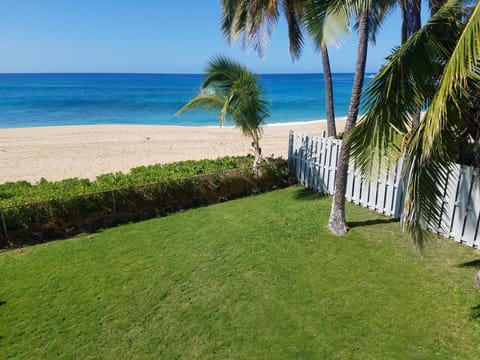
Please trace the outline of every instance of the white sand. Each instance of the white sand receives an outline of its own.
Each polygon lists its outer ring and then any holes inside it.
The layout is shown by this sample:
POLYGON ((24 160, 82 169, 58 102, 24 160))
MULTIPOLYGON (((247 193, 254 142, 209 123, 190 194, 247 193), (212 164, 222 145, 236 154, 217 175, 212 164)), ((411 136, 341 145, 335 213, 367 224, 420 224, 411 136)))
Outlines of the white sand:
MULTIPOLYGON (((229 155, 245 155, 250 153, 250 140, 241 134, 240 130, 233 128, 132 125, 94 125, 92 126, 70 126, 10 129, 0 129, 0 183, 11 181, 24 180, 34 183, 43 177, 49 180, 58 180, 73 177, 93 179, 100 174, 119 171, 126 172, 133 167, 158 163, 165 163, 183 160, 213 158, 229 155)), ((320 135, 326 127, 326 122, 320 121, 304 124, 274 125, 265 127, 261 144, 264 155, 287 156, 289 130, 293 129, 313 135, 320 135)), ((344 120, 337 120, 337 131, 343 129, 344 120)))

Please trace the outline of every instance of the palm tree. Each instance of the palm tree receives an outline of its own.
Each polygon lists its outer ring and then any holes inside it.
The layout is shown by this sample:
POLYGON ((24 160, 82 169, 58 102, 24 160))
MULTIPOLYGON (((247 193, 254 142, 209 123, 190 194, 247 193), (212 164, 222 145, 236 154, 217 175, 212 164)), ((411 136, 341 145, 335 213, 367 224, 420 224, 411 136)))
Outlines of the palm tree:
MULTIPOLYGON (((375 35, 382 22, 392 7, 392 1, 353 0, 345 1, 332 1, 329 9, 347 25, 350 19, 356 19, 355 27, 357 28, 358 36, 357 58, 354 79, 347 117, 344 130, 344 139, 347 138, 351 130, 355 127, 357 120, 362 92, 369 40, 375 41, 375 35)), ((340 151, 335 180, 335 189, 329 221, 328 227, 333 234, 340 236, 345 234, 349 230, 345 218, 345 197, 350 156, 349 146, 348 142, 344 141, 340 151)))
POLYGON ((252 146, 254 154, 254 170, 258 165, 263 159, 260 145, 260 141, 262 134, 262 125, 264 121, 270 114, 268 101, 264 99, 265 94, 263 88, 259 85, 257 76, 253 75, 250 70, 238 63, 228 59, 222 56, 218 56, 210 61, 199 93, 180 109, 177 114, 180 115, 185 111, 195 107, 220 112, 220 125, 221 127, 224 123, 228 115, 234 123, 242 132, 246 136, 250 136, 252 140, 252 146))
MULTIPOLYGON (((354 128, 358 115, 362 90, 363 86, 367 54, 369 34, 369 16, 370 14, 368 9, 364 9, 359 15, 358 20, 358 36, 357 59, 353 85, 346 123, 344 130, 344 138, 348 136, 350 130, 354 128)), ((339 236, 345 234, 349 229, 346 223, 345 216, 345 199, 349 161, 349 153, 348 145, 345 140, 341 148, 337 167, 335 183, 335 191, 328 226, 331 232, 339 236)))
POLYGON ((322 32, 309 31, 315 29, 321 22, 323 25, 323 18, 326 13, 326 6, 327 2, 323 2, 321 6, 315 5, 314 1, 300 0, 267 0, 263 1, 247 0, 222 0, 223 19, 221 27, 225 36, 230 43, 235 42, 238 37, 243 37, 243 46, 251 45, 260 56, 264 56, 264 49, 270 40, 270 36, 282 10, 287 21, 289 36, 289 49, 293 62, 300 57, 304 41, 302 28, 305 24, 313 40, 315 48, 321 53, 325 88, 325 96, 328 137, 335 137, 336 133, 332 79, 328 49, 321 36, 322 32), (309 20, 312 16, 316 17, 313 26, 309 27, 309 20))
POLYGON ((405 175, 408 179, 407 192, 402 221, 417 245, 422 249, 424 241, 421 225, 430 219, 438 222, 441 211, 441 193, 439 189, 444 188, 448 178, 449 167, 458 157, 461 150, 467 146, 475 149, 477 157, 477 167, 480 156, 480 120, 478 115, 480 110, 480 6, 478 2, 472 7, 468 7, 469 2, 450 0, 416 33, 388 58, 388 63, 369 85, 366 94, 366 116, 351 134, 348 141, 352 156, 361 170, 367 173, 379 170, 386 171, 389 162, 396 161, 400 156, 405 155, 405 175), (426 113, 415 127, 411 128, 411 117, 420 106, 426 108, 426 113))

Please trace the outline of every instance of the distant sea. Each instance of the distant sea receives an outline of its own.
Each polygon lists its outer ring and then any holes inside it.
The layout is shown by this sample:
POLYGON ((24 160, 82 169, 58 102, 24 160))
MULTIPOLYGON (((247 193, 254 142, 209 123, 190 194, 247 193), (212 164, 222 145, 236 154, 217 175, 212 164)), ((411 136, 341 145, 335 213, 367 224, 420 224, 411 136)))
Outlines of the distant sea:
MULTIPOLYGON (((0 74, 0 128, 10 128, 71 125, 100 124, 131 124, 209 126, 218 125, 218 114, 202 111, 188 111, 178 117, 174 114, 198 91, 204 75, 158 74, 0 74)), ((267 120, 267 124, 294 122, 304 122, 325 119, 323 74, 270 74, 260 76, 262 84, 267 92, 267 96, 271 103, 271 117, 267 120)), ((354 74, 333 74, 336 118, 346 116, 354 74)))

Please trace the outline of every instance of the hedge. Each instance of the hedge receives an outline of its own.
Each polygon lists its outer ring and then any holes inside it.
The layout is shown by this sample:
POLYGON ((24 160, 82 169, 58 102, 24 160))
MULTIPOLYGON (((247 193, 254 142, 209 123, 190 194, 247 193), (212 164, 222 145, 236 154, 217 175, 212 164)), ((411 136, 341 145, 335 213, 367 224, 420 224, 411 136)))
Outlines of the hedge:
POLYGON ((175 179, 165 180, 143 185, 129 186, 80 195, 1 208, 0 237, 0 248, 15 247, 47 241, 51 239, 67 238, 80 233, 87 233, 121 223, 161 216, 181 210, 228 200, 289 185, 287 161, 280 159, 271 160, 263 165, 259 174, 253 172, 251 167, 175 179))

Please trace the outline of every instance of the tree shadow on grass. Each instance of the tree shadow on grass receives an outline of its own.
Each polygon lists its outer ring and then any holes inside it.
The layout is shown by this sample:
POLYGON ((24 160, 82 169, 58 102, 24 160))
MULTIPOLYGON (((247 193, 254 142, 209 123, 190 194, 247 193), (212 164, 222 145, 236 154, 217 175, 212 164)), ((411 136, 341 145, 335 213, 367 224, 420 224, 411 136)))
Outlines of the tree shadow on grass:
MULTIPOLYGON (((0 306, 7 304, 6 303, 6 301, 0 301, 0 306)), ((4 336, 2 335, 0 335, 0 343, 4 338, 4 336)))
POLYGON ((471 308, 471 318, 475 319, 479 319, 480 317, 480 305, 478 305, 471 308))
POLYGON ((463 263, 457 265, 457 267, 475 267, 480 268, 480 259, 476 259, 478 260, 475 260, 463 263))
POLYGON ((295 194, 295 199, 298 200, 315 200, 324 199, 326 198, 326 194, 320 193, 307 188, 303 188, 298 190, 295 194))
POLYGON ((392 218, 388 218, 386 219, 376 219, 361 221, 355 221, 347 222, 349 227, 351 228, 367 226, 371 226, 375 225, 393 223, 398 223, 399 221, 398 219, 392 218))

